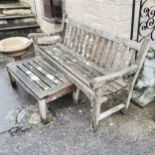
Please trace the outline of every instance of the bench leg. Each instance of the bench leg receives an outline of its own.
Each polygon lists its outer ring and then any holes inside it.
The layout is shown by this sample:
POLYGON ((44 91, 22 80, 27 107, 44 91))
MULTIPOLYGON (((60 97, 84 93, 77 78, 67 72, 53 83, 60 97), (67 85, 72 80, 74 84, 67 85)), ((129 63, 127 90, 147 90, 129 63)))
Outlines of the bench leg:
POLYGON ((47 123, 47 104, 45 99, 40 100, 38 101, 39 103, 39 109, 42 122, 45 124, 47 123))
POLYGON ((107 100, 106 96, 103 100, 102 98, 102 102, 100 102, 96 99, 91 100, 92 108, 92 126, 95 131, 96 131, 99 124, 100 119, 101 121, 100 115, 101 117, 101 108, 102 104, 106 102, 107 100))
POLYGON ((78 103, 80 94, 80 89, 76 88, 73 92, 73 99, 74 103, 78 103))
POLYGON ((99 118, 101 106, 101 103, 96 102, 98 101, 93 100, 91 101, 92 107, 92 126, 94 130, 97 130, 97 128, 99 124, 99 118))
POLYGON ((13 89, 17 89, 17 85, 15 80, 9 71, 8 73, 11 85, 13 89))

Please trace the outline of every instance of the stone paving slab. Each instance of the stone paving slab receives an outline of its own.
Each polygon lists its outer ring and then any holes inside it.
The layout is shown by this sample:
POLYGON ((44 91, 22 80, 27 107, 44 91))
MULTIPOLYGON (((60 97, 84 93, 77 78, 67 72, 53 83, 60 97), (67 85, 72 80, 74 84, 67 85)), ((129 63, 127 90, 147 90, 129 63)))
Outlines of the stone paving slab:
MULTIPOLYGON (((148 116, 140 118, 140 117, 134 113, 130 113, 123 117, 118 113, 109 118, 105 121, 101 123, 99 130, 95 133, 90 130, 89 123, 90 119, 89 112, 90 105, 85 103, 81 103, 78 105, 73 105, 72 101, 70 96, 67 96, 57 101, 49 108, 55 110, 55 118, 54 122, 47 125, 41 128, 34 128, 24 133, 18 133, 13 136, 9 136, 6 134, 0 135, 0 154, 5 155, 15 154, 16 155, 61 155, 124 155, 154 155, 155 149, 155 129, 153 126, 149 131, 148 128, 149 124, 155 124, 148 116), (134 119, 136 115, 137 119, 134 119)), ((132 104, 132 109, 135 109, 137 112, 137 107, 132 104)))
POLYGON ((11 128, 15 126, 16 122, 16 117, 19 111, 27 105, 30 104, 32 104, 31 97, 19 86, 17 87, 19 88, 18 91, 14 91, 11 86, 9 82, 9 79, 7 73, 6 68, 2 69, 0 69, 0 119, 1 117, 0 126, 0 132, 3 132, 10 129, 11 128))

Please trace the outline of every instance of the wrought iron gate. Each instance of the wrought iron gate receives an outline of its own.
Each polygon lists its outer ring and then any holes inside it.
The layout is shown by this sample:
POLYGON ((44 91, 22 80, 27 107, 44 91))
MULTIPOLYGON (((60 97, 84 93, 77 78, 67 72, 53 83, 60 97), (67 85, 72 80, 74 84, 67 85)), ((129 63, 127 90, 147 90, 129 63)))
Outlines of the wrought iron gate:
POLYGON ((153 40, 155 40, 155 0, 141 0, 140 3, 139 17, 138 22, 137 40, 139 42, 141 42, 145 37, 149 37, 153 40))

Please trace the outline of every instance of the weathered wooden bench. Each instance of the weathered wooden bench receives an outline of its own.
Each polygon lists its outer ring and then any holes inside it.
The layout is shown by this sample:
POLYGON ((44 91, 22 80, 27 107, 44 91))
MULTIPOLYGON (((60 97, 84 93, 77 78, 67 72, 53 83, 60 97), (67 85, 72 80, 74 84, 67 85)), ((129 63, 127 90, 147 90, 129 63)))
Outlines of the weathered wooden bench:
POLYGON ((39 108, 42 121, 45 123, 47 122, 47 103, 48 103, 52 101, 73 91, 73 84, 66 79, 56 66, 51 65, 41 57, 39 56, 34 57, 36 58, 29 59, 14 63, 10 63, 7 67, 12 87, 17 89, 17 85, 16 82, 17 82, 22 85, 24 89, 28 91, 37 101, 39 104, 39 108))
POLYGON ((146 55, 149 49, 150 45, 150 39, 145 39, 141 44, 136 42, 114 36, 108 33, 102 32, 80 23, 78 23, 70 19, 66 19, 65 35, 62 43, 58 43, 54 45, 50 46, 38 46, 38 50, 40 51, 42 57, 46 60, 52 65, 56 65, 72 83, 73 83, 78 87, 74 93, 74 99, 77 100, 81 91, 85 93, 91 101, 92 105, 92 117, 93 127, 96 128, 99 123, 99 121, 103 119, 120 110, 125 111, 128 109, 130 102, 131 97, 136 80, 144 61, 146 55), (112 98, 114 102, 119 101, 118 104, 103 112, 101 111, 101 107, 102 103, 105 103, 112 98))

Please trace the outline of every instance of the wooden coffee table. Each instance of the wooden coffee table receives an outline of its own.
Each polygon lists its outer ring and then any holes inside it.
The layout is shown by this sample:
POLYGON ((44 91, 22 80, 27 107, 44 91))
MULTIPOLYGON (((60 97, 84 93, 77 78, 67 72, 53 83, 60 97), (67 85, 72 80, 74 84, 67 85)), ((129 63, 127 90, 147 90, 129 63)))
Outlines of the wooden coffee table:
POLYGON ((16 89, 17 87, 16 82, 17 82, 28 92, 36 99, 38 104, 39 104, 40 113, 42 121, 45 123, 48 121, 47 118, 47 105, 48 103, 57 99, 67 94, 68 94, 74 90, 74 85, 69 81, 64 76, 59 69, 52 65, 42 58, 40 57, 36 57, 34 58, 25 60, 13 63, 8 64, 7 68, 8 72, 10 78, 11 86, 16 89))

